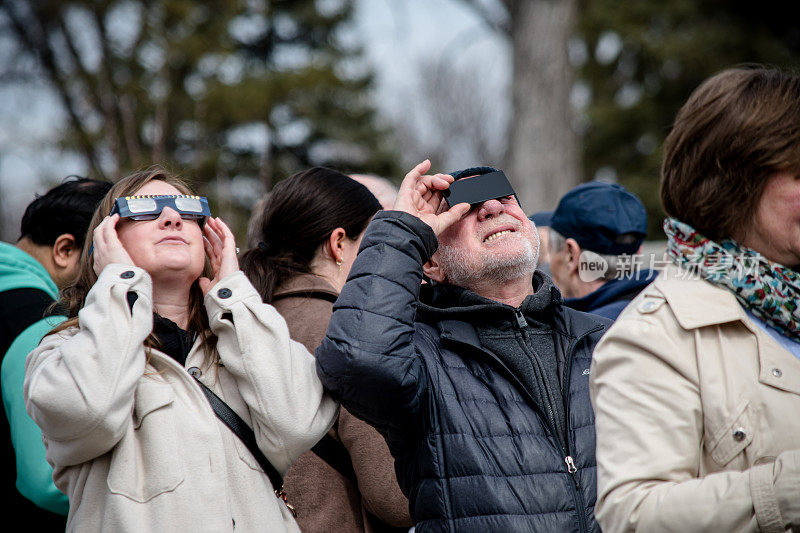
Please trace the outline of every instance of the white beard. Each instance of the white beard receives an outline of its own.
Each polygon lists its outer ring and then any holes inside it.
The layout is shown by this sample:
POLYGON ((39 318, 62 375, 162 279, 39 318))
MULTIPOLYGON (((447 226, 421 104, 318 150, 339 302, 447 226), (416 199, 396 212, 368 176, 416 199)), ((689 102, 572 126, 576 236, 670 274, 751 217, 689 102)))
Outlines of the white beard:
POLYGON ((481 282, 490 281, 497 283, 504 283, 526 277, 531 278, 537 266, 539 253, 539 244, 537 238, 534 246, 533 240, 529 237, 524 240, 525 246, 514 256, 487 253, 479 258, 470 257, 466 250, 441 244, 438 249, 440 267, 448 283, 468 289, 475 287, 481 282))

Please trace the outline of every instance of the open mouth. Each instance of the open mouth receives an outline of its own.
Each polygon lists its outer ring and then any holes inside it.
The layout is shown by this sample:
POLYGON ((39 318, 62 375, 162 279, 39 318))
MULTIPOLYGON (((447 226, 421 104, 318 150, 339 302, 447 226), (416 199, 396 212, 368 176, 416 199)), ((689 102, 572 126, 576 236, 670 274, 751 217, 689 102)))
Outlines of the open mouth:
POLYGON ((510 229, 503 229, 505 230, 498 231, 489 235, 485 238, 483 242, 490 242, 499 237, 512 232, 514 231, 510 229))

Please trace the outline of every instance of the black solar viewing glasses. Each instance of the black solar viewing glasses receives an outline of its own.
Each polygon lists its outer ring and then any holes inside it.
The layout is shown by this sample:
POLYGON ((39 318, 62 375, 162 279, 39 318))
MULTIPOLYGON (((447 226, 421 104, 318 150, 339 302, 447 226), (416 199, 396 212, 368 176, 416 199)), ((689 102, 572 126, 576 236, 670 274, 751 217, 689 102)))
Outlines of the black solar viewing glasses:
POLYGON ((459 179, 450 184, 449 188, 441 191, 450 208, 458 203, 468 203, 473 207, 488 200, 512 196, 517 196, 513 188, 502 171, 495 171, 472 177, 459 179))

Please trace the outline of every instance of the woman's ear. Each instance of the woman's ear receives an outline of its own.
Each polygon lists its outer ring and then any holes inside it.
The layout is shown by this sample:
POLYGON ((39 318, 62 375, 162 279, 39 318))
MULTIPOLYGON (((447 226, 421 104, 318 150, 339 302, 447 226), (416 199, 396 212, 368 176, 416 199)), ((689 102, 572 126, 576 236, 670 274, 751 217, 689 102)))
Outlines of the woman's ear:
POLYGON ((327 241, 327 250, 333 261, 340 265, 344 258, 344 246, 346 245, 345 241, 347 236, 345 231, 342 227, 338 227, 332 231, 327 241))

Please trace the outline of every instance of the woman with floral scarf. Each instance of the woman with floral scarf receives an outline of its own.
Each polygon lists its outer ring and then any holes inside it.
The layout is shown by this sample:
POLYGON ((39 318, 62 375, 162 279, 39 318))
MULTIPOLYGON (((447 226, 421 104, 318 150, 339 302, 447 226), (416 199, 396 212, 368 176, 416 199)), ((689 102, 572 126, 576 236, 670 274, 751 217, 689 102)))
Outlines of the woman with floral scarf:
POLYGON ((670 265, 632 302, 596 348, 591 373, 592 397, 596 412, 598 479, 597 519, 604 531, 800 531, 800 220, 800 76, 762 68, 728 69, 706 80, 682 107, 664 146, 661 198, 669 218, 664 222, 670 265))

